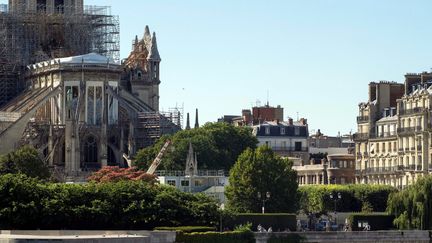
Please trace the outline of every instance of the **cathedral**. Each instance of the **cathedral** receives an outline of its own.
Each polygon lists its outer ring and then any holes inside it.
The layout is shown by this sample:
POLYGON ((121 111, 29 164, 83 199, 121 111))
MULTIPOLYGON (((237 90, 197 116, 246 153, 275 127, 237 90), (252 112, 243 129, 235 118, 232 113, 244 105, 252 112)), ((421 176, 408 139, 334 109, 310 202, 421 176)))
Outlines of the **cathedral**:
MULTIPOLYGON (((147 25, 142 38, 137 37, 133 41, 132 50, 127 58, 120 63, 114 56, 115 48, 110 43, 96 50, 80 46, 75 48, 71 40, 66 41, 64 35, 69 29, 54 34, 46 44, 50 47, 43 49, 37 48, 27 50, 26 55, 33 57, 21 61, 25 71, 17 73, 15 82, 22 82, 23 89, 19 90, 12 98, 0 106, 0 140, 4 141, 0 147, 0 154, 7 153, 23 145, 31 145, 36 148, 49 166, 65 179, 84 177, 90 172, 107 165, 130 166, 134 156, 138 150, 154 143, 161 135, 173 133, 181 129, 180 114, 165 115, 159 112, 160 58, 155 33, 151 34, 147 25), (28 60, 39 60, 33 64, 28 60), (67 56, 71 53, 79 55, 67 56)), ((55 25, 69 18, 70 14, 83 19, 91 19, 92 13, 85 9, 82 1, 28 1, 33 4, 20 5, 21 1, 10 0, 9 5, 9 12, 0 15, 0 19, 10 21, 8 27, 21 22, 18 17, 10 18, 9 14, 16 15, 25 15, 30 11, 33 16, 57 16, 37 25, 55 25)), ((99 29, 90 29, 89 40, 76 40, 92 43, 99 29)), ((10 81, 2 78, 0 69, 0 83, 10 81)), ((102 40, 110 39, 110 32, 102 40)), ((77 38, 82 39, 84 35, 77 34, 77 38)), ((110 20, 105 20, 105 24, 111 24, 110 20)))

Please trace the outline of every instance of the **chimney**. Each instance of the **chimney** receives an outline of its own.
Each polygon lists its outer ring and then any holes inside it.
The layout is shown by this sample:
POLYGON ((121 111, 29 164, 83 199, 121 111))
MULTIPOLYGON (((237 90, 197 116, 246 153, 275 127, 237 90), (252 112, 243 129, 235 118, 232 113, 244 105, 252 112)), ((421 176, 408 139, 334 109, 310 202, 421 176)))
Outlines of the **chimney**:
POLYGON ((293 126, 291 125, 293 125, 293 120, 294 119, 290 118, 288 120, 289 125, 293 126))
POLYGON ((301 118, 300 118, 299 122, 303 125, 307 125, 307 119, 301 118))

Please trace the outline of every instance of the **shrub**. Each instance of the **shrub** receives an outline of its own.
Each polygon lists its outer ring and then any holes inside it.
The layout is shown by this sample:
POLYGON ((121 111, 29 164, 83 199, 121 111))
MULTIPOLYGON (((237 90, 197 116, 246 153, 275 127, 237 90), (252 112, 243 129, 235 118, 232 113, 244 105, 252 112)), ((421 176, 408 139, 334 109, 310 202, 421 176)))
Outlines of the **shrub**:
POLYGON ((237 225, 242 225, 248 223, 252 223, 252 229, 256 230, 259 224, 266 229, 272 227, 273 231, 283 231, 287 229, 294 231, 296 230, 296 215, 294 214, 277 213, 267 214, 257 214, 252 213, 248 214, 235 214, 232 218, 227 220, 224 225, 232 229, 237 225))
POLYGON ((148 183, 155 184, 157 183, 156 177, 155 175, 146 173, 145 171, 139 170, 135 167, 127 168, 121 168, 118 166, 105 166, 98 171, 93 173, 88 179, 91 182, 96 182, 100 183, 107 182, 117 182, 123 180, 144 181, 148 183))
POLYGON ((348 217, 350 224, 350 228, 354 231, 359 231, 363 230, 362 226, 359 227, 359 222, 367 222, 370 226, 370 230, 374 231, 381 230, 387 230, 396 228, 393 225, 393 221, 395 217, 393 215, 383 214, 378 214, 358 213, 354 213, 356 214, 352 214, 348 217))
POLYGON ((201 225, 215 226, 219 220, 218 206, 214 200, 203 195, 180 192, 174 188, 167 186, 156 186, 140 181, 123 181, 112 183, 64 184, 47 183, 21 175, 8 174, 0 177, 0 225, 0 229, 84 229, 88 230, 113 229, 152 229, 158 226, 201 225))
POLYGON ((174 231, 179 231, 185 233, 199 232, 203 232, 216 231, 216 228, 214 227, 202 226, 180 226, 176 227, 155 227, 154 230, 174 231))
POLYGON ((300 208, 305 212, 317 212, 322 213, 330 211, 334 211, 334 201, 329 199, 330 194, 336 195, 337 193, 341 193, 341 199, 336 202, 336 210, 339 212, 358 212, 364 210, 379 212, 383 212, 387 209, 385 203, 391 193, 397 190, 391 186, 377 185, 353 184, 351 185, 324 185, 304 186, 299 188, 300 200, 300 208))

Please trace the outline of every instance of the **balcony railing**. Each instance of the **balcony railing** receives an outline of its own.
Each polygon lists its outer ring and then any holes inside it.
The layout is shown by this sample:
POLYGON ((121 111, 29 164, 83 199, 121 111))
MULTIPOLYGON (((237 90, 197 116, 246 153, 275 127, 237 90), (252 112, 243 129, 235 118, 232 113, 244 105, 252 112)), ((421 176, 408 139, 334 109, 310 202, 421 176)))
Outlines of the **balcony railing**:
MULTIPOLYGON (((223 170, 198 170, 198 172, 197 176, 212 177, 210 176, 219 177, 223 177, 228 175, 228 172, 227 172, 223 170)), ((157 170, 155 173, 156 175, 161 176, 186 176, 186 175, 185 171, 173 170, 157 170)))
POLYGON ((353 139, 356 140, 365 140, 369 139, 370 135, 369 133, 356 133, 353 135, 353 139))
POLYGON ((388 132, 380 133, 375 136, 375 138, 380 138, 389 137, 396 136, 396 132, 392 131, 394 132, 388 132))
POLYGON ((367 122, 369 121, 369 116, 359 116, 358 115, 357 120, 358 123, 367 122))
POLYGON ((402 166, 392 166, 390 167, 376 167, 366 168, 365 171, 368 174, 389 174, 397 172, 402 171, 402 166))
POLYGON ((399 134, 407 133, 411 133, 418 132, 422 130, 421 126, 417 126, 413 127, 409 127, 399 128, 397 130, 399 134))
POLYGON ((399 114, 402 115, 408 115, 422 113, 426 111, 426 109, 422 107, 419 107, 411 109, 399 110, 399 114))

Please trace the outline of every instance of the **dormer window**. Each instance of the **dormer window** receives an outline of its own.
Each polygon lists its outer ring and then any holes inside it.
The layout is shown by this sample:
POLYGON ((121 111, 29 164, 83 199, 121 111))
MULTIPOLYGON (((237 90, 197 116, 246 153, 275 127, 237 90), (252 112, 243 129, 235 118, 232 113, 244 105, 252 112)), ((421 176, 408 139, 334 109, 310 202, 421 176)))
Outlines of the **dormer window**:
POLYGON ((283 127, 281 127, 280 132, 281 135, 285 135, 285 128, 283 127))
POLYGON ((300 128, 299 127, 295 127, 294 132, 294 133, 296 136, 300 135, 300 128))
POLYGON ((265 127, 265 134, 268 135, 270 134, 270 127, 265 127))

